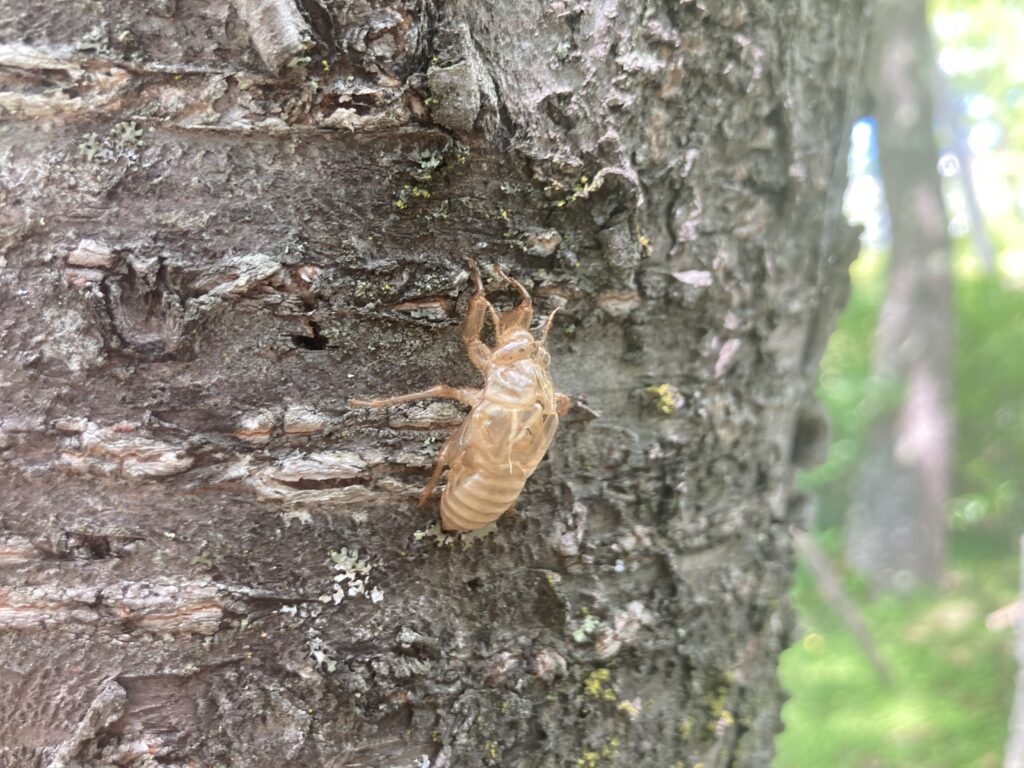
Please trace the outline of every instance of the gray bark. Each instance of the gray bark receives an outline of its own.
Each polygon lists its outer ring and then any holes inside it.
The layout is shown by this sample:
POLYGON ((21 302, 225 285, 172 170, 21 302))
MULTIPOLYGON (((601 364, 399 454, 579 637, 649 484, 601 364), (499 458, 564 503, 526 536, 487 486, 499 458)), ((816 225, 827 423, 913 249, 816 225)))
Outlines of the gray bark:
POLYGON ((871 80, 877 118, 880 166, 891 223, 892 241, 887 293, 878 322, 873 353, 873 376, 897 394, 895 407, 887 407, 870 428, 865 458, 857 478, 855 494, 847 519, 846 551, 848 560, 878 591, 903 590, 922 584, 937 585, 943 570, 947 524, 945 506, 950 494, 953 433, 951 404, 953 325, 951 258, 946 217, 938 174, 931 91, 934 64, 923 0, 879 0, 871 80))
POLYGON ((767 766, 781 702, 775 663, 793 628, 785 594, 793 567, 794 463, 816 455, 824 433, 810 397, 818 360, 842 300, 856 240, 839 215, 863 24, 861 4, 814 1, 468 3, 239 0, 232 5, 176 0, 62 4, 4 0, 0 4, 0 580, 0 764, 7 766, 654 766, 767 766), (590 404, 573 409, 516 507, 491 536, 450 540, 428 530, 437 512, 414 507, 437 449, 462 412, 439 402, 366 412, 347 408, 347 398, 478 381, 460 346, 459 321, 469 294, 463 257, 504 265, 532 289, 540 315, 564 305, 549 343, 557 387, 590 404))

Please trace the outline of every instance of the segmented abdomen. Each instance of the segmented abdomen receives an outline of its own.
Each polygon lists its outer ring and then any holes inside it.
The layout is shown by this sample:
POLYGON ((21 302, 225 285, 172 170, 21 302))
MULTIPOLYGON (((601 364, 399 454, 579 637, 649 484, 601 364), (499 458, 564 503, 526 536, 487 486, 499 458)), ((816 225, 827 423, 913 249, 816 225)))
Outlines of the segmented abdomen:
POLYGON ((458 531, 473 531, 493 522, 513 505, 529 477, 543 458, 553 438, 558 425, 549 378, 545 372, 530 361, 522 361, 515 367, 491 369, 481 402, 474 406, 443 459, 449 466, 448 482, 441 500, 442 529, 458 531))
POLYGON ((474 471, 464 466, 456 466, 450 470, 447 485, 441 499, 442 529, 454 531, 470 531, 478 529, 494 521, 510 508, 521 493, 527 478, 524 473, 515 471, 509 474, 507 466, 503 472, 474 471))

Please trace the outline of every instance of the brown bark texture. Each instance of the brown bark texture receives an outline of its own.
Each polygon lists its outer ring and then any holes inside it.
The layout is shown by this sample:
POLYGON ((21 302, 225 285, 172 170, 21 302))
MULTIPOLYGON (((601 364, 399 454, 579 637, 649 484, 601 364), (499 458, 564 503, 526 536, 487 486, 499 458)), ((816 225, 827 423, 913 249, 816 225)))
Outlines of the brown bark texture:
POLYGON ((879 591, 904 590, 922 584, 937 585, 943 571, 953 448, 952 379, 953 313, 951 257, 933 126, 934 62, 924 0, 879 0, 870 79, 878 130, 879 161, 891 223, 891 254, 886 295, 876 330, 872 372, 883 389, 893 391, 897 405, 885 409, 872 425, 848 518, 846 549, 848 561, 879 591))
POLYGON ((818 360, 844 295, 857 240, 839 216, 864 23, 862 4, 809 0, 471 2, 312 0, 0 2, 0 766, 296 766, 767 766, 779 723, 778 655, 793 629, 785 594, 794 562, 790 527, 804 505, 791 489, 795 465, 818 455, 823 432, 811 395, 818 360), (464 412, 437 400, 380 411, 349 409, 347 399, 479 382, 462 349, 459 324, 471 290, 464 258, 476 257, 501 303, 493 265, 501 264, 531 289, 540 319, 562 306, 549 343, 556 386, 577 401, 515 509, 488 536, 444 537, 415 502, 439 447, 464 412))

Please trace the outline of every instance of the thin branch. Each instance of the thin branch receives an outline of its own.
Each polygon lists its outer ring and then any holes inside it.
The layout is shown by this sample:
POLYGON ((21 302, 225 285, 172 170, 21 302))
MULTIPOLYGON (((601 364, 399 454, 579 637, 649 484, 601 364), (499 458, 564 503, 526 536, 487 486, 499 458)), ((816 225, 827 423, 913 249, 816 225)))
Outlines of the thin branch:
POLYGON ((887 666, 878 654, 877 647, 866 624, 857 608, 845 593, 840 578, 826 555, 820 548, 812 536, 798 529, 791 530, 797 550, 804 560, 813 575, 816 587, 824 598, 837 613, 851 633, 884 685, 891 685, 892 678, 887 666))

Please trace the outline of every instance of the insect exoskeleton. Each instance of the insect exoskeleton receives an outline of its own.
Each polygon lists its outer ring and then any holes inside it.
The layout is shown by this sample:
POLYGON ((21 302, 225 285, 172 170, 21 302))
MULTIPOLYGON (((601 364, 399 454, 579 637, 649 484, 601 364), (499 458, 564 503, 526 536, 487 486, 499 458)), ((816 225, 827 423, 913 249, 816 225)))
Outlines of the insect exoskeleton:
POLYGON ((522 300, 510 311, 498 312, 486 298, 478 266, 471 259, 469 263, 475 287, 463 326, 463 339, 470 362, 483 373, 485 383, 482 389, 462 388, 441 385, 410 394, 367 400, 350 400, 350 406, 377 408, 429 398, 450 398, 472 406, 468 415, 443 446, 432 475, 420 496, 421 507, 432 498, 433 491, 445 468, 450 469, 441 500, 441 525, 447 531, 473 531, 493 522, 514 504, 525 484, 548 450, 562 417, 570 407, 569 397, 553 390, 546 341, 555 313, 550 314, 537 340, 529 330, 533 318, 532 301, 524 286, 500 270, 501 277, 515 288, 522 300), (486 317, 490 317, 495 329, 495 346, 491 348, 480 339, 486 317))

